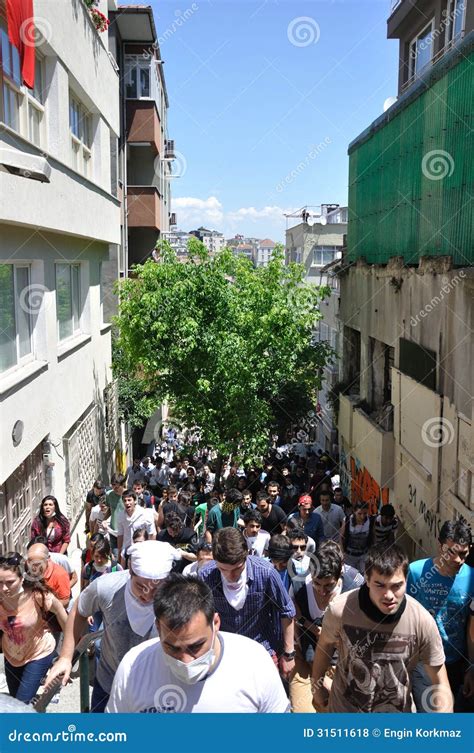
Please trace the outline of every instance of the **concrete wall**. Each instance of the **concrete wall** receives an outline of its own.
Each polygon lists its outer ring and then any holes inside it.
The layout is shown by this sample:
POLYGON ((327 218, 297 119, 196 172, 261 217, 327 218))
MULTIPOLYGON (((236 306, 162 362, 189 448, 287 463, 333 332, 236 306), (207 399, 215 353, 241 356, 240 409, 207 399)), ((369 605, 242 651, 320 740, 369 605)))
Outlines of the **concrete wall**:
POLYGON ((356 407, 357 399, 341 395, 339 417, 340 446, 344 464, 343 478, 347 489, 353 484, 353 474, 360 475, 362 466, 380 487, 388 486, 390 501, 395 507, 406 532, 411 556, 429 556, 435 551, 440 527, 444 521, 460 515, 472 520, 474 505, 474 485, 472 477, 474 442, 472 403, 472 315, 474 296, 474 273, 472 268, 451 270, 447 261, 424 262, 419 269, 399 267, 395 260, 386 267, 368 266, 361 263, 349 269, 341 279, 341 323, 361 332, 361 398, 369 401, 371 393, 371 357, 377 354, 370 342, 370 337, 395 348, 395 366, 392 370, 393 435, 382 431, 356 407), (399 337, 405 338, 437 353, 436 392, 399 371, 399 337), (466 489, 470 491, 470 498, 461 499, 466 489), (389 474, 390 461, 394 470, 389 474))
POLYGON ((0 244, 0 258, 2 262, 9 262, 8 252, 9 248, 22 249, 11 261, 31 263, 32 285, 43 291, 42 296, 35 299, 38 305, 34 308, 33 325, 34 359, 27 364, 0 374, 0 424, 4 428, 0 458, 0 484, 4 482, 34 448, 48 435, 57 447, 53 452, 54 470, 53 492, 63 501, 65 492, 65 469, 61 443, 63 437, 91 403, 101 399, 103 390, 111 378, 111 343, 110 326, 103 326, 101 321, 99 273, 101 261, 108 259, 108 247, 104 244, 91 244, 86 250, 78 239, 69 239, 44 233, 31 234, 30 230, 3 226, 0 244), (82 316, 80 334, 66 341, 58 342, 54 262, 76 262, 79 258, 81 265, 82 316), (14 447, 10 437, 13 426, 18 419, 24 422, 24 435, 19 445, 14 447))
POLYGON ((399 338, 405 338, 435 352, 438 360, 437 379, 437 391, 450 399, 461 413, 471 416, 473 345, 471 334, 474 304, 474 270, 470 268, 450 270, 444 259, 415 268, 400 267, 391 263, 385 267, 360 263, 351 267, 341 280, 341 299, 340 314, 341 322, 361 332, 361 376, 361 397, 369 401, 369 338, 372 337, 395 348, 395 365, 399 364, 399 338))

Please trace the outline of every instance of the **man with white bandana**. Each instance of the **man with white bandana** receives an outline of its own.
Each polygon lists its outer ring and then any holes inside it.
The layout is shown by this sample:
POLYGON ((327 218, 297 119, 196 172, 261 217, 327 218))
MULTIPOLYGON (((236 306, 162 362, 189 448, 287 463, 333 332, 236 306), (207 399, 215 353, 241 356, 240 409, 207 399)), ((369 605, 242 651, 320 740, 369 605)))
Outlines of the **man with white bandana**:
POLYGON ((87 630, 88 625, 87 618, 98 611, 102 611, 104 633, 101 644, 101 656, 97 667, 91 702, 91 712, 103 712, 107 703, 117 667, 125 654, 134 646, 157 635, 153 607, 153 598, 160 581, 168 576, 175 560, 181 558, 181 553, 168 544, 154 541, 136 543, 130 550, 130 570, 108 574, 92 582, 80 595, 73 607, 67 621, 62 649, 59 658, 50 671, 46 685, 47 689, 61 674, 63 686, 68 682, 72 667, 71 663, 75 645, 87 630))
POLYGON ((264 648, 255 641, 243 636, 220 631, 220 619, 209 587, 200 579, 173 574, 159 584, 155 597, 155 616, 159 637, 147 641, 129 651, 122 660, 116 673, 106 711, 116 713, 286 713, 289 709, 289 703, 274 663, 264 648))

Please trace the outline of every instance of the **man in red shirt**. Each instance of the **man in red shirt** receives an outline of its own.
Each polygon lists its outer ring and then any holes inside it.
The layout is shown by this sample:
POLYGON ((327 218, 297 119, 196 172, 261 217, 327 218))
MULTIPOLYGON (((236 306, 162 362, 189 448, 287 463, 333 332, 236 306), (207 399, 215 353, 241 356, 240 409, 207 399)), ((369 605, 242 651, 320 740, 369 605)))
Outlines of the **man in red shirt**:
POLYGON ((26 578, 32 579, 41 580, 61 602, 65 608, 69 605, 71 594, 70 579, 68 574, 62 566, 53 562, 50 556, 50 552, 44 544, 38 543, 30 546, 27 552, 27 571, 26 578))

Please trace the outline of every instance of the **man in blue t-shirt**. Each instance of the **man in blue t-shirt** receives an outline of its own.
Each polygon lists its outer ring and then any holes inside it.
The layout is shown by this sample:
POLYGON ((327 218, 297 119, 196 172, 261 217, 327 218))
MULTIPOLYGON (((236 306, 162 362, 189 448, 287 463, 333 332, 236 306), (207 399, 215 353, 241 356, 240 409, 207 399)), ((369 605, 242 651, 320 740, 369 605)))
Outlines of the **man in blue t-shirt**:
MULTIPOLYGON (((435 619, 441 636, 446 657, 446 667, 452 691, 459 704, 461 696, 459 692, 464 683, 465 674, 474 660, 474 656, 468 656, 467 635, 467 626, 471 601, 474 596, 474 569, 465 564, 471 544, 471 531, 466 521, 462 518, 455 521, 448 521, 443 524, 439 536, 439 552, 437 557, 416 561, 409 566, 407 585, 407 592, 426 608, 435 619)), ((429 683, 419 665, 413 674, 413 692, 418 711, 423 711, 423 692, 429 683)))

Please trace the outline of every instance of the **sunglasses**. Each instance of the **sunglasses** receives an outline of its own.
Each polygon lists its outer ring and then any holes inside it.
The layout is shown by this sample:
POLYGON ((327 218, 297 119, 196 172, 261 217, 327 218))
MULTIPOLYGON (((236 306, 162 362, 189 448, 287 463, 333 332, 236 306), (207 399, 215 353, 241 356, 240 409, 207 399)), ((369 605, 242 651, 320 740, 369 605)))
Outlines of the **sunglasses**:
POLYGON ((291 548, 296 551, 299 550, 306 550, 307 547, 306 544, 302 545, 291 544, 291 548))

